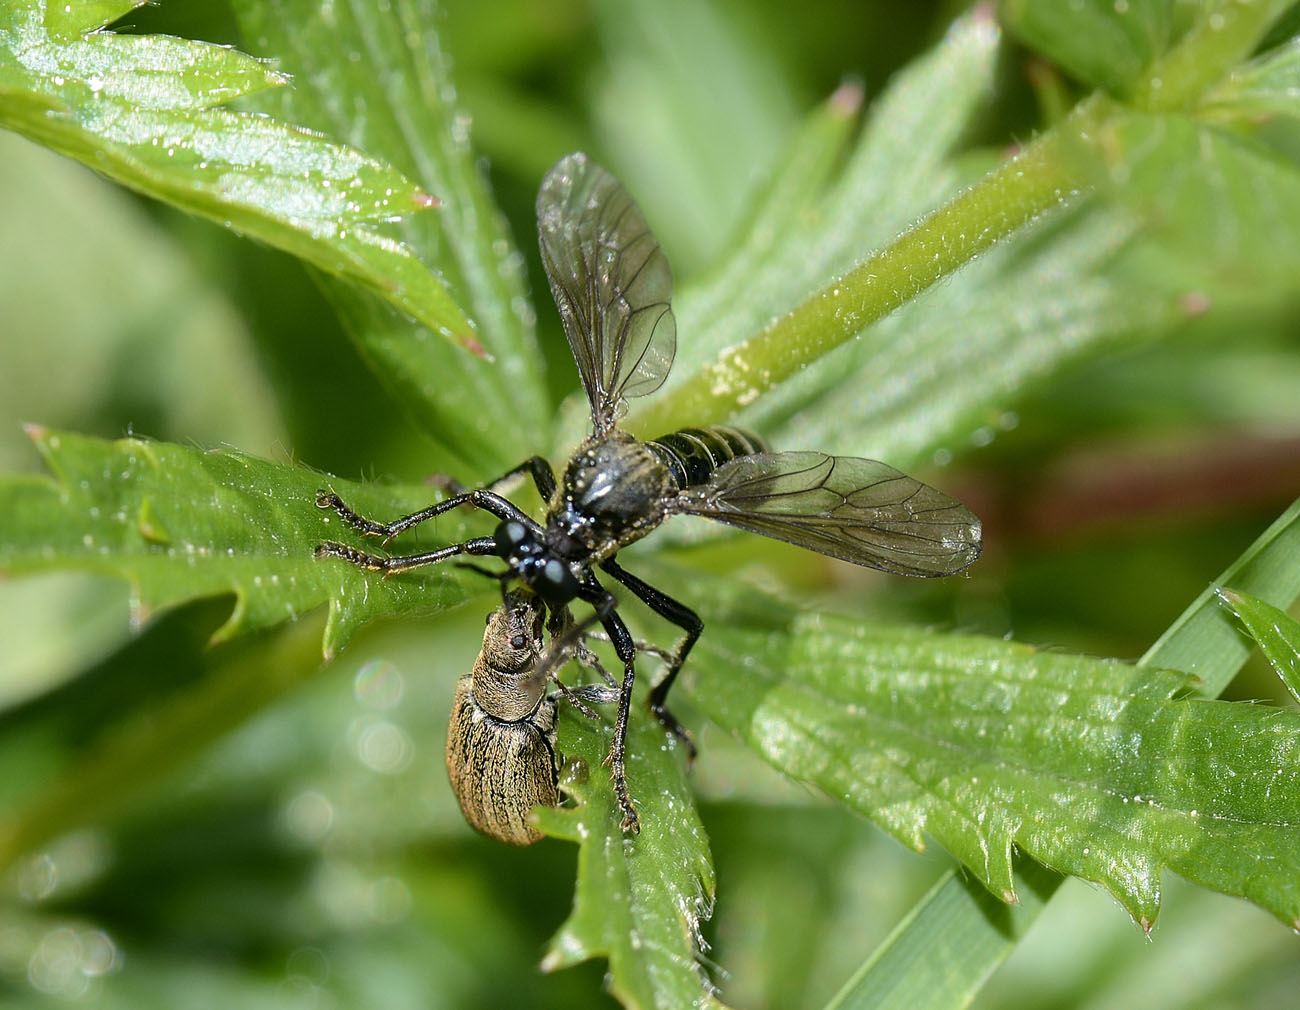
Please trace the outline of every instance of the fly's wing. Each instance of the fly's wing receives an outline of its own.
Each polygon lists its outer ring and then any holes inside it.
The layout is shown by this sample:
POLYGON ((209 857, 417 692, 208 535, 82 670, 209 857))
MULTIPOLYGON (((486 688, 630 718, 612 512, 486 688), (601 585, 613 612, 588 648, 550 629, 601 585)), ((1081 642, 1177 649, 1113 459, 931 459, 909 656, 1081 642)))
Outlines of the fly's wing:
POLYGON ((676 349, 676 324, 671 310, 672 276, 669 264, 636 204, 614 176, 579 152, 558 161, 543 180, 536 205, 543 264, 590 404, 595 433, 604 435, 612 426, 626 397, 647 395, 660 387, 669 372, 676 349))
POLYGON ((957 573, 975 561, 981 550, 981 522, 957 500, 880 462, 861 458, 832 456, 821 452, 787 452, 740 457, 721 466, 707 483, 681 491, 671 510, 704 516, 847 561, 893 573, 914 576, 942 576, 957 573))

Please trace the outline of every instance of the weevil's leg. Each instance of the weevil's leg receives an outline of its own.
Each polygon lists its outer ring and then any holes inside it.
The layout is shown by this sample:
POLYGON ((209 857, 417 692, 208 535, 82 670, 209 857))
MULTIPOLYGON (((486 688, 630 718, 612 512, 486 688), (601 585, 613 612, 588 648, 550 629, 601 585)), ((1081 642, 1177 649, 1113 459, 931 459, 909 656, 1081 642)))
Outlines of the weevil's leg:
POLYGON ((579 712, 591 720, 599 719, 598 714, 587 707, 586 701, 595 704, 607 704, 617 700, 619 693, 617 687, 603 685, 585 685, 570 688, 555 677, 551 677, 558 690, 555 693, 560 695, 579 712))
MULTIPOLYGON (((579 641, 574 650, 576 659, 583 667, 598 674, 608 687, 616 687, 617 683, 603 665, 595 653, 586 646, 585 642, 579 641)), ((644 651, 642 643, 637 642, 636 646, 638 650, 644 651)))
POLYGON ((689 760, 694 760, 697 752, 690 734, 665 707, 666 697, 689 653, 703 630, 703 622, 694 611, 626 571, 613 558, 601 563, 601 568, 623 584, 658 614, 683 629, 685 635, 669 654, 660 653, 668 667, 666 673, 652 689, 649 696, 649 706, 664 727, 680 739, 687 746, 689 760))
POLYGON ((479 555, 489 555, 495 553, 495 543, 491 537, 483 537, 416 555, 389 557, 370 554, 347 545, 331 541, 321 542, 313 553, 315 558, 335 557, 345 560, 366 570, 392 574, 440 562, 448 558, 462 554, 479 555))
MULTIPOLYGON (((638 652, 654 656, 661 660, 666 664, 671 662, 674 657, 674 651, 659 646, 653 643, 637 639, 635 643, 638 652)), ((602 631, 591 631, 584 637, 604 642, 609 642, 609 636, 602 631)), ((579 662, 583 662, 582 656, 577 656, 579 662)))

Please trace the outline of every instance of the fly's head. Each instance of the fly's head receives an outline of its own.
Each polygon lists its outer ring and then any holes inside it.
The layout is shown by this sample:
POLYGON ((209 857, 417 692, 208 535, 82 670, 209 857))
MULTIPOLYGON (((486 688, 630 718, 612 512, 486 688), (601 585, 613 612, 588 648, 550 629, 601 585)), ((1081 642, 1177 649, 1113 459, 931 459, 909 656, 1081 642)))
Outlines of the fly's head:
POLYGON ((559 556, 525 524, 516 520, 506 520, 499 524, 493 536, 497 555, 505 561, 514 575, 553 608, 561 607, 573 601, 579 593, 579 584, 568 563, 559 556))

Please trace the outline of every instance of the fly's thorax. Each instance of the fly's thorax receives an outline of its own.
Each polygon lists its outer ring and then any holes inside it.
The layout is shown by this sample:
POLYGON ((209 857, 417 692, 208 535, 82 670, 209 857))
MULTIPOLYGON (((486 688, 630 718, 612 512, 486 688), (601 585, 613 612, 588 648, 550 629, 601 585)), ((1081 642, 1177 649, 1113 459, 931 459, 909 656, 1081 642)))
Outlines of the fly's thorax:
POLYGON ((471 676, 467 674, 458 681, 446 742, 446 765, 451 786, 467 822, 482 833, 511 845, 529 845, 543 836, 527 820, 534 806, 557 806, 559 801, 557 785, 558 769, 554 745, 556 702, 545 697, 529 717, 513 722, 502 722, 486 714, 476 700, 471 676))
POLYGON ((605 436, 588 438, 570 460, 552 505, 547 525, 548 544, 558 553, 574 559, 580 555, 600 559, 614 553, 618 548, 638 539, 664 521, 666 500, 676 494, 676 486, 668 469, 648 444, 617 430, 605 436))

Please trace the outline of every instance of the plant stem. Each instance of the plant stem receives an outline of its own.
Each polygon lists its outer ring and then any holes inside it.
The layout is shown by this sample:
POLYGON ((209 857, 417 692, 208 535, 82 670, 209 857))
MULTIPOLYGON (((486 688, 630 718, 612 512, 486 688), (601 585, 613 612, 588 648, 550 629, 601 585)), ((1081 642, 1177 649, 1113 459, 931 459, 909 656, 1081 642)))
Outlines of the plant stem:
POLYGON ((941 207, 879 252, 814 294, 752 338, 730 348, 669 395, 634 415, 628 426, 653 436, 685 425, 723 422, 774 386, 893 311, 1038 216, 1079 197, 1090 189, 1092 178, 1082 151, 1094 145, 1097 132, 1113 105, 1096 96, 1077 107, 1065 120, 1036 139, 996 170, 941 207))

